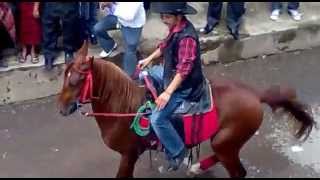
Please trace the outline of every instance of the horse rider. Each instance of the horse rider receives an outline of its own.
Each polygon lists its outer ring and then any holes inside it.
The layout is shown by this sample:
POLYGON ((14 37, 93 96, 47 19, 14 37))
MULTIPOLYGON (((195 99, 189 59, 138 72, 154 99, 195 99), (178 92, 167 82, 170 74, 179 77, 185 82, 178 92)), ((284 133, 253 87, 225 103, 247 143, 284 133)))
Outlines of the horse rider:
POLYGON ((163 88, 162 92, 155 101, 157 108, 154 109, 150 117, 151 125, 160 141, 165 146, 165 151, 169 164, 168 171, 177 170, 183 161, 187 153, 187 150, 182 139, 174 128, 172 122, 173 118, 171 116, 174 111, 180 106, 182 102, 186 100, 193 101, 199 101, 202 87, 205 80, 202 69, 200 55, 200 45, 197 33, 192 23, 187 19, 186 14, 197 14, 196 10, 185 2, 151 2, 151 12, 159 13, 162 21, 169 29, 169 35, 161 42, 156 50, 149 56, 138 63, 138 68, 143 69, 147 66, 154 60, 162 56, 163 58, 163 62, 146 70, 150 76, 161 84, 163 88))

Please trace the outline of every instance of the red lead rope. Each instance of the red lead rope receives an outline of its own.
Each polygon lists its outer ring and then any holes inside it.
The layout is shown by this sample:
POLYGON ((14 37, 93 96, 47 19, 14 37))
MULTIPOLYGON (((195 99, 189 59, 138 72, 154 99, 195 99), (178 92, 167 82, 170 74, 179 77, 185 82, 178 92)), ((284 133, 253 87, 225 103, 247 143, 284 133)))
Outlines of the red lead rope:
POLYGON ((91 102, 91 98, 93 97, 92 92, 93 87, 92 86, 92 72, 90 71, 86 74, 85 81, 85 82, 82 88, 80 93, 80 97, 79 99, 80 103, 84 103, 83 104, 91 102))
POLYGON ((92 113, 84 112, 80 111, 81 114, 89 117, 90 116, 97 116, 112 117, 134 117, 138 115, 146 115, 151 113, 92 113))
POLYGON ((149 89, 152 94, 152 95, 155 101, 157 98, 157 94, 156 90, 152 84, 148 76, 146 76, 148 75, 144 76, 144 80, 148 89, 149 89))

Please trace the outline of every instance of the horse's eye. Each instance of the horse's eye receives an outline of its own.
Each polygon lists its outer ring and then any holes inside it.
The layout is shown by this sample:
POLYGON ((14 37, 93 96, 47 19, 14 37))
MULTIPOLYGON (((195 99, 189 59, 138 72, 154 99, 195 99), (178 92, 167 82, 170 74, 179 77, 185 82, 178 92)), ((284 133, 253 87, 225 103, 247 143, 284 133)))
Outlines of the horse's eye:
POLYGON ((76 77, 75 78, 75 73, 72 77, 72 73, 70 72, 68 72, 67 77, 69 80, 69 85, 74 86, 76 86, 78 81, 76 77))

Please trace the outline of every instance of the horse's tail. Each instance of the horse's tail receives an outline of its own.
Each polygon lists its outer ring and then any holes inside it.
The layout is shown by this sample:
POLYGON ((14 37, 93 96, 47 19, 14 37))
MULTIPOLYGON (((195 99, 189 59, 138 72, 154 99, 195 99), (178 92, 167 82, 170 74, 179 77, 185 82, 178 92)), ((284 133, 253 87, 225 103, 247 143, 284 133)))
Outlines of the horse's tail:
POLYGON ((267 103, 272 109, 274 111, 277 109, 283 107, 286 112, 290 112, 294 117, 297 121, 301 123, 301 125, 300 129, 296 132, 295 137, 299 139, 304 135, 303 141, 305 141, 309 136, 313 128, 316 124, 312 115, 312 111, 308 112, 309 108, 307 104, 303 104, 296 99, 296 93, 294 89, 285 87, 276 86, 272 86, 272 87, 266 90, 260 94, 261 103, 262 102, 267 103))

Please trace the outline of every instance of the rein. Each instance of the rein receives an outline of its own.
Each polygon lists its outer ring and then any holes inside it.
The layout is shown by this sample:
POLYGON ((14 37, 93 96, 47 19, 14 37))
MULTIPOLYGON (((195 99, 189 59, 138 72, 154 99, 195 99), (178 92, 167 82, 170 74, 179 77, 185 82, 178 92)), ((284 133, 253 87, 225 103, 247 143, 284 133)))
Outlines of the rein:
POLYGON ((79 109, 80 113, 81 114, 88 117, 97 116, 112 117, 134 117, 140 115, 138 116, 142 115, 146 115, 150 114, 150 112, 146 113, 94 113, 84 112, 79 109))

